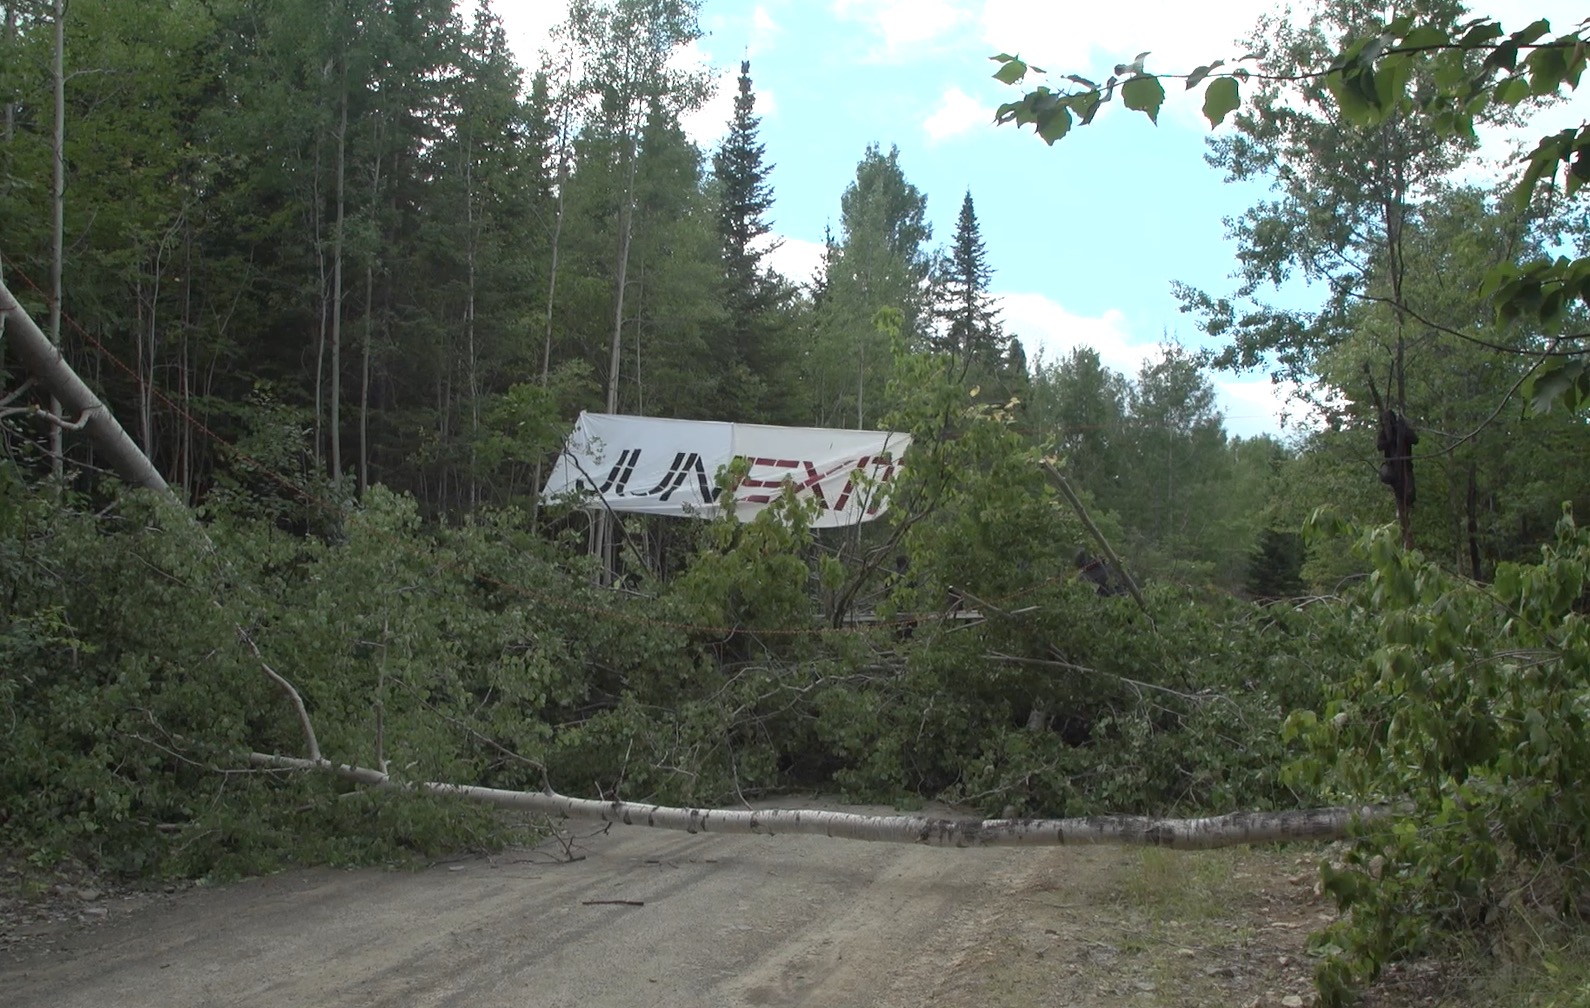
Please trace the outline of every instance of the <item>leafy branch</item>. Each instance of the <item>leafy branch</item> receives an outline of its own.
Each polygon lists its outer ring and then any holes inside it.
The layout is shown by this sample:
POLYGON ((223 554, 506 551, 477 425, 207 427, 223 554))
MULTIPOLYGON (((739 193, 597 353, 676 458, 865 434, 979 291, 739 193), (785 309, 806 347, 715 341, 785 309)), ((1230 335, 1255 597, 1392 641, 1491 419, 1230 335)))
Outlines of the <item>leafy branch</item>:
MULTIPOLYGON (((1282 85, 1310 81, 1324 85, 1346 123, 1366 129, 1415 112, 1427 117, 1439 133, 1475 138, 1475 122, 1489 113, 1507 113, 1526 101, 1542 99, 1577 88, 1586 68, 1590 18, 1556 36, 1545 18, 1509 34, 1496 20, 1484 17, 1453 25, 1403 15, 1380 28, 1348 38, 1328 64, 1287 74, 1272 74, 1216 60, 1183 74, 1153 74, 1144 69, 1145 51, 1129 64, 1118 64, 1102 84, 1073 72, 1059 77, 1071 87, 1041 85, 996 109, 995 123, 1031 127, 1051 146, 1077 126, 1089 125, 1119 91, 1122 104, 1155 122, 1166 95, 1163 80, 1184 80, 1186 91, 1204 84, 1203 114, 1213 129, 1242 106, 1244 84, 1282 85)), ((1490 272, 1480 292, 1492 299, 1498 323, 1534 322, 1548 327, 1562 324, 1573 306, 1590 306, 1590 258, 1560 258, 1501 264, 1490 272)), ((1523 170, 1512 197, 1520 208, 1527 206, 1543 181, 1554 189, 1561 170, 1563 196, 1573 198, 1590 179, 1590 127, 1589 123, 1545 136, 1520 161, 1523 170)), ((1590 404, 1590 361, 1580 354, 1562 357, 1537 375, 1532 388, 1534 409, 1544 412, 1560 401, 1575 410, 1590 404)), ((1013 87, 1044 71, 1007 52, 991 57, 999 65, 994 78, 1013 87)), ((1257 54, 1247 54, 1237 64, 1258 60, 1257 54)))

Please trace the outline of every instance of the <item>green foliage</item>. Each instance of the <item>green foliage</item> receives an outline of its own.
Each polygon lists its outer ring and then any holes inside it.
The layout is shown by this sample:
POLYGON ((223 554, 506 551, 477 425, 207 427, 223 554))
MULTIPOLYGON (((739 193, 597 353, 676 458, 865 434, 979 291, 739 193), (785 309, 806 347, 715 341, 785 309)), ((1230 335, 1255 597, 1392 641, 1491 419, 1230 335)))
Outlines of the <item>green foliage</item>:
POLYGON ((1123 104, 1129 109, 1140 111, 1156 124, 1159 110, 1165 99, 1165 88, 1155 76, 1139 75, 1130 78, 1123 82, 1120 87, 1123 104))
POLYGON ((1241 102, 1239 81, 1233 77, 1222 77, 1210 83, 1206 91, 1203 107, 1203 113, 1210 123, 1211 128, 1219 126, 1228 114, 1240 107, 1241 102))
POLYGON ((1302 593, 1304 586, 1302 575, 1304 552, 1302 537, 1299 533, 1266 528, 1261 532, 1259 544, 1250 559, 1246 589, 1253 598, 1270 600, 1294 597, 1302 593))
POLYGON ((1350 915, 1317 938, 1324 959, 1316 973, 1322 997, 1336 1005, 1393 959, 1428 948, 1444 933, 1488 926, 1533 904, 1564 914, 1582 913, 1590 896, 1590 869, 1583 850, 1584 823, 1590 820, 1590 796, 1583 787, 1590 765, 1584 670, 1590 666, 1590 632, 1582 611, 1590 570, 1590 536, 1564 515, 1555 545, 1543 548, 1538 563, 1503 565, 1489 589, 1454 577, 1414 553, 1402 552, 1387 528, 1364 534, 1360 546, 1375 569, 1360 600, 1380 620, 1380 645, 1355 673, 1340 681, 1320 713, 1296 713, 1288 726, 1311 748, 1299 779, 1336 790, 1348 800, 1398 802, 1398 817, 1362 828, 1339 865, 1325 869, 1325 886, 1350 915))
POLYGON ((1590 361, 1582 358, 1558 358, 1532 375, 1527 385, 1527 395, 1535 413, 1548 413, 1559 402, 1570 412, 1578 412, 1586 402, 1590 402, 1590 361))
POLYGON ((1072 481, 1098 511, 1099 520, 1135 574, 1149 578, 1162 577, 1182 583, 1212 583, 1239 591, 1246 576, 1246 561, 1267 519, 1263 515, 1281 484, 1278 470, 1285 451, 1272 439, 1228 440, 1214 405, 1214 388, 1194 357, 1173 346, 1160 359, 1146 362, 1132 380, 1103 366, 1094 351, 1081 349, 1034 374, 1020 422, 1056 448, 1072 481))
MULTIPOLYGON (((1010 804, 1031 814, 1297 803, 1275 772, 1284 752, 1277 726, 1287 709, 1318 706, 1318 685, 1352 649, 1348 628, 1327 626, 1316 611, 1262 613, 1228 598, 1152 588, 1152 618, 1073 579, 1079 522, 1049 491, 1017 409, 968 394, 950 357, 909 351, 900 312, 884 309, 874 323, 894 347, 891 424, 916 436, 887 518, 839 547, 812 534, 793 494, 748 524, 728 517, 702 528, 682 571, 665 580, 637 579, 626 594, 598 588, 575 535, 534 535, 520 512, 482 510, 455 527, 426 523, 415 499, 373 485, 356 505, 340 503, 324 483, 267 480, 305 456, 301 416, 261 392, 249 421, 255 431, 205 516, 205 535, 162 502, 133 493, 97 517, 11 479, 4 497, 0 558, 13 589, 0 640, 11 669, 0 698, 22 727, 1 778, 9 849, 142 875, 236 874, 296 860, 391 860, 457 845, 501 842, 502 822, 477 810, 413 796, 363 795, 329 777, 248 771, 248 751, 302 753, 301 725, 261 662, 296 685, 328 759, 390 768, 393 776, 703 804, 800 785, 908 801, 943 795, 995 812, 1010 804), (939 619, 954 597, 986 617, 971 626, 939 619), (843 626, 862 598, 876 599, 874 630, 843 626)), ((490 427, 539 424, 546 393, 530 387, 506 398, 490 427)), ((1168 383, 1160 407, 1175 409, 1168 383)))
MULTIPOLYGON (((1340 119, 1346 140, 1372 138, 1377 155, 1360 157, 1347 144, 1314 147, 1312 159, 1299 160, 1295 149, 1278 158, 1287 186, 1318 173, 1318 165, 1344 157, 1361 166, 1376 166, 1390 149, 1407 160, 1406 127, 1414 124, 1442 142, 1464 148, 1477 142, 1476 123, 1511 117, 1519 104, 1549 99, 1578 87, 1586 67, 1590 27, 1583 22, 1556 36, 1544 18, 1508 34, 1497 21, 1484 17, 1458 22, 1458 10, 1446 5, 1390 18, 1357 4, 1337 4, 1315 20, 1331 21, 1332 34, 1310 40, 1288 23, 1268 21, 1282 36, 1267 56, 1263 45, 1239 62, 1256 61, 1255 69, 1214 61, 1185 74, 1187 90, 1205 85, 1203 111, 1213 129, 1242 106, 1241 83, 1260 82, 1245 120, 1266 128, 1245 128, 1261 148, 1297 134, 1285 125, 1291 114, 1270 108, 1283 88, 1290 90, 1287 106, 1296 106, 1298 97, 1340 119)), ((1074 73, 1062 78, 1077 89, 1058 93, 1043 84, 997 109, 995 122, 1031 125, 1049 145, 1066 135, 1073 124, 1088 125, 1119 88, 1123 105, 1156 121, 1165 94, 1157 76, 1144 74, 1140 64, 1118 67, 1103 85, 1074 73)), ((1523 320, 1548 329, 1561 328, 1569 314, 1590 307, 1590 259, 1561 257, 1495 264, 1481 289, 1499 326, 1523 320)), ((1571 199, 1590 178, 1590 125, 1545 135, 1521 161, 1523 170, 1512 194, 1516 210, 1528 209, 1541 181, 1555 183, 1560 169, 1563 195, 1571 199)), ((1578 411, 1587 400, 1579 379, 1580 357, 1564 359, 1534 383, 1534 400, 1540 410, 1559 400, 1578 411)), ((1030 73, 1044 73, 1010 54, 999 54, 994 78, 1007 85, 1023 84, 1030 73)), ((1363 183, 1349 185, 1386 207, 1402 202, 1412 178, 1407 161, 1396 175, 1399 189, 1389 200, 1363 183)), ((1229 304, 1193 299, 1212 314, 1211 333, 1231 327, 1229 304)), ((1256 334, 1286 325, 1274 313, 1260 312, 1243 320, 1256 334)), ((1224 164, 1240 177, 1231 152, 1244 150, 1242 141, 1224 141, 1224 164)), ((1320 224, 1306 212, 1289 222, 1293 231, 1320 224)), ((1390 239, 1402 229, 1398 221, 1382 221, 1390 239)), ((1360 234, 1357 223, 1336 234, 1360 234)), ((1391 295, 1401 305, 1400 283, 1391 295)))

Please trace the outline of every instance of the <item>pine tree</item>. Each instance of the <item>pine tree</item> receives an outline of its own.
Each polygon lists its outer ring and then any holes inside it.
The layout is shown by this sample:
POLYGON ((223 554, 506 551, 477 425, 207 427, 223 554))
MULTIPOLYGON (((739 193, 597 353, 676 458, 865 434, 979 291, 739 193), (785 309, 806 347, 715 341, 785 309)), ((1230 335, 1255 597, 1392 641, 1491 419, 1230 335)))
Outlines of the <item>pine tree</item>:
POLYGON ((978 378, 994 377, 1007 362, 1009 339, 1003 334, 989 290, 993 272, 986 259, 986 251, 975 212, 972 196, 968 190, 963 200, 951 249, 940 265, 937 316, 945 327, 936 341, 941 349, 961 360, 963 370, 975 371, 978 378))
POLYGON ((1250 596, 1265 601, 1294 597, 1303 593, 1305 586, 1301 575, 1305 554, 1303 541, 1298 533, 1265 527, 1249 560, 1245 588, 1250 596))
POLYGON ((765 146, 758 141, 759 118, 754 113, 755 98, 750 74, 750 62, 743 60, 730 128, 713 159, 713 172, 720 188, 719 224, 732 311, 749 313, 767 308, 770 294, 759 269, 762 257, 771 249, 755 247, 757 240, 770 232, 771 225, 764 216, 773 204, 772 190, 767 180, 774 166, 764 163, 765 146))
POLYGON ((758 140, 759 118, 754 114, 755 98, 748 60, 744 60, 738 82, 739 88, 729 129, 712 161, 719 199, 718 226, 722 255, 726 320, 722 336, 724 357, 739 366, 725 406, 766 419, 785 418, 788 397, 784 372, 788 366, 786 327, 774 310, 789 297, 788 287, 762 267, 762 260, 777 244, 760 242, 772 229, 766 215, 774 200, 768 179, 773 166, 764 162, 765 146, 758 140))

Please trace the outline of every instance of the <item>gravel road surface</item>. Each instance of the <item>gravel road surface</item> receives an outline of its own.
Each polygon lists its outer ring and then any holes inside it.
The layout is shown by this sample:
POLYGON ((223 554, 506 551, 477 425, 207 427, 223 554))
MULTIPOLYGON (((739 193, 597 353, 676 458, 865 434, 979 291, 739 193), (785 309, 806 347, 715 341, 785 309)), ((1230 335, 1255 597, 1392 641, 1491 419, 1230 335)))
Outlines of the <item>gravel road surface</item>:
POLYGON ((10 1008, 170 1008, 331 1006, 580 1006, 872 1006, 945 1004, 957 962, 979 947, 988 929, 1037 873, 1053 874, 1068 850, 951 850, 803 836, 715 836, 616 826, 607 833, 578 840, 579 861, 561 861, 558 844, 442 864, 419 871, 294 871, 126 908, 112 907, 105 923, 0 954, 0 1001, 10 1008))

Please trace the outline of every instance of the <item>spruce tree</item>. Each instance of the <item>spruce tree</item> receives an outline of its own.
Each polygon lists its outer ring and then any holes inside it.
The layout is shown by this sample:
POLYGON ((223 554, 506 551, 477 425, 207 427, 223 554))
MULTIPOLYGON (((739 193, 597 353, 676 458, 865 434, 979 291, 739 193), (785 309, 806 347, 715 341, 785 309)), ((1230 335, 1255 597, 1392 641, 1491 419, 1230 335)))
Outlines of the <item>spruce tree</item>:
POLYGON ((989 290, 993 272, 986 259, 986 251, 975 212, 972 196, 969 190, 964 197, 952 246, 941 263, 937 314, 944 327, 938 341, 942 349, 958 358, 964 368, 972 368, 982 376, 993 376, 1006 361, 1008 340, 1002 332, 989 290))
POLYGON ((750 76, 750 62, 742 60, 733 117, 728 132, 713 158, 713 170, 720 189, 719 225, 731 310, 748 314, 767 308, 769 299, 767 285, 759 269, 761 259, 771 249, 755 247, 757 240, 770 232, 772 226, 764 217, 773 204, 772 188, 767 180, 773 166, 764 163, 765 146, 758 141, 759 117, 754 114, 755 97, 750 76))
POLYGON ((733 389, 726 390, 725 404, 744 419, 791 420, 786 370, 789 363, 787 328, 777 308, 788 299, 789 288, 762 266, 762 259, 778 245, 761 241, 773 229, 766 216, 774 201, 769 178, 773 166, 765 162, 765 147, 758 138, 760 118, 754 114, 755 100, 748 59, 741 62, 733 118, 712 161, 719 199, 718 230, 722 256, 724 324, 722 336, 723 359, 734 363, 733 389))

